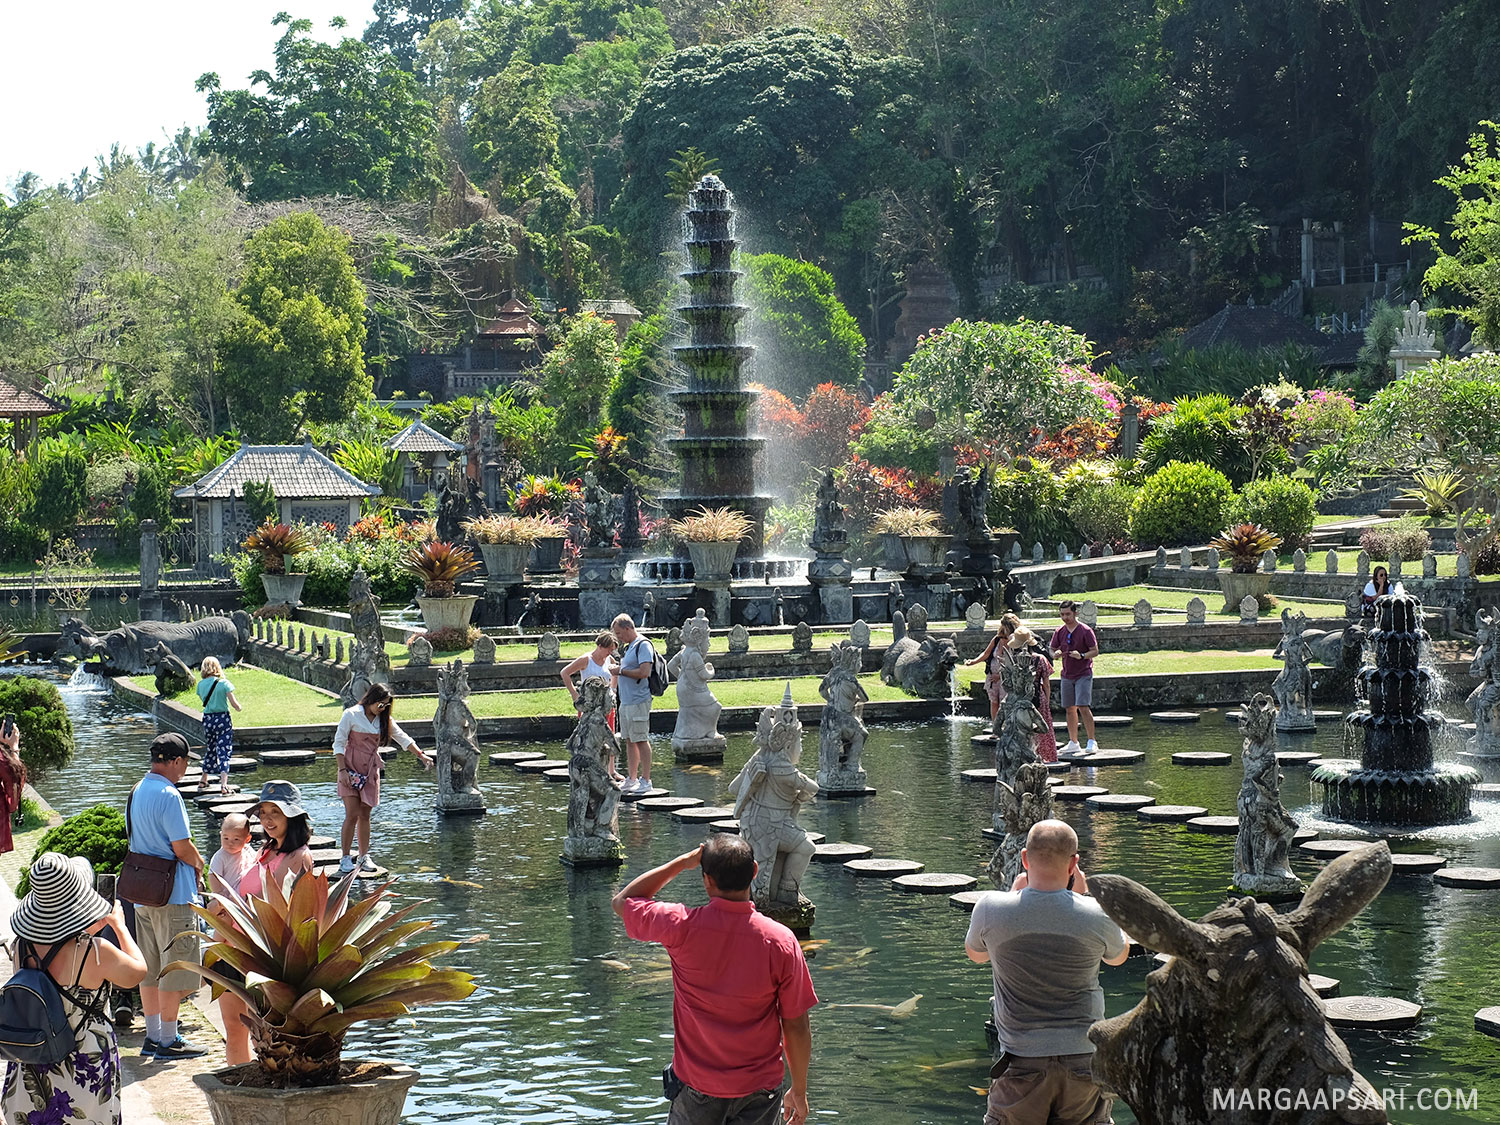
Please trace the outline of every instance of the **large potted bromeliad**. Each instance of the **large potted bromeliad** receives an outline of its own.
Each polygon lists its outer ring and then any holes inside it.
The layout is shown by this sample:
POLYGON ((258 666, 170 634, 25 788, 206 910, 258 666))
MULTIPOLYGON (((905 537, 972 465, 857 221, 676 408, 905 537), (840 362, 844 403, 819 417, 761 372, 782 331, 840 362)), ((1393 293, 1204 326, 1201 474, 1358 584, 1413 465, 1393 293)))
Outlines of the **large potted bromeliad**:
POLYGON ((728 582, 732 576, 733 566, 740 542, 751 531, 752 523, 744 513, 729 507, 710 509, 704 507, 680 519, 672 520, 671 527, 673 534, 685 544, 693 565, 695 580, 701 582, 728 582))
POLYGON ((366 1122, 393 1125, 400 1120, 406 1095, 419 1073, 402 1063, 376 1059, 344 1060, 343 1038, 354 1024, 403 1016, 419 1005, 462 1000, 476 989, 470 973, 433 967, 432 960, 456 949, 461 942, 437 941, 402 949, 411 938, 433 926, 431 922, 409 920, 421 902, 393 911, 386 898, 389 882, 358 902, 350 902, 351 875, 331 886, 325 874, 304 873, 286 891, 279 880, 268 879, 264 901, 214 896, 225 917, 194 907, 211 926, 217 941, 206 949, 203 965, 178 960, 167 968, 194 971, 212 983, 215 998, 227 989, 244 1002, 256 1061, 193 1077, 208 1099, 214 1125, 305 1125, 309 1122, 366 1122))
POLYGON ((944 566, 951 539, 942 531, 938 514, 922 508, 902 506, 879 512, 872 524, 872 531, 880 537, 887 564, 892 571, 904 572, 914 567, 940 571, 944 566))
POLYGON ((405 569, 422 580, 424 590, 416 598, 428 633, 450 629, 459 631, 466 630, 478 596, 458 594, 457 587, 459 582, 480 567, 469 549, 438 540, 426 542, 411 552, 405 560, 405 569))
POLYGON ((248 536, 242 545, 246 550, 259 555, 262 568, 261 579, 268 605, 299 606, 307 574, 288 573, 288 560, 311 549, 312 543, 304 530, 268 519, 248 536))
POLYGON ((1267 607, 1271 574, 1261 569, 1264 552, 1278 548, 1282 541, 1278 536, 1257 524, 1243 523, 1225 529, 1209 543, 1228 558, 1229 568, 1218 571, 1218 579, 1224 598, 1223 613, 1238 613, 1244 596, 1253 596, 1263 609, 1267 607))

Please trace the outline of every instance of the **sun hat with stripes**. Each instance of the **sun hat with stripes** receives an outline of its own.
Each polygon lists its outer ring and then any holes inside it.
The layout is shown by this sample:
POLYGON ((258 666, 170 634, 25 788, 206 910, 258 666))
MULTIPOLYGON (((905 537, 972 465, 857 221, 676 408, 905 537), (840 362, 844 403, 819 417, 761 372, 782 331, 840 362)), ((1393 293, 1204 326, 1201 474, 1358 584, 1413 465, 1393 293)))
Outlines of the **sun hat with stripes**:
POLYGON ((68 857, 56 852, 48 852, 38 858, 30 868, 30 889, 12 915, 11 928, 17 936, 36 943, 50 944, 76 935, 111 912, 112 906, 94 888, 94 872, 89 860, 83 857, 68 857))

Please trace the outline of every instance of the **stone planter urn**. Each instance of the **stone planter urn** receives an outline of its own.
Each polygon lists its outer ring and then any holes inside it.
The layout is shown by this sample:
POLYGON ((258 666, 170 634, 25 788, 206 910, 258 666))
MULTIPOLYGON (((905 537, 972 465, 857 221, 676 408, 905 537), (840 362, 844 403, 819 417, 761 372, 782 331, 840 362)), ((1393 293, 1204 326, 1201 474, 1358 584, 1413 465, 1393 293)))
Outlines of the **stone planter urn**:
POLYGON ((89 621, 90 607, 86 605, 79 607, 70 607, 59 604, 54 608, 60 632, 67 620, 74 619, 86 627, 89 621))
POLYGON ((550 537, 537 540, 530 550, 529 562, 527 568, 532 574, 555 573, 560 572, 562 552, 566 541, 565 537, 550 537))
POLYGON ((716 542, 690 542, 686 544, 694 569, 694 581, 723 583, 730 581, 734 562, 738 548, 738 541, 716 542))
POLYGON ((943 571, 946 566, 947 553, 952 539, 946 534, 919 536, 903 536, 898 538, 906 561, 900 570, 931 574, 943 571))
POLYGON ((524 572, 532 550, 531 544, 491 543, 479 543, 479 549, 483 559, 488 582, 497 585, 514 585, 523 582, 524 572))
POLYGON ((407 1092, 420 1076, 417 1071, 403 1064, 381 1060, 347 1060, 346 1065, 379 1062, 385 1069, 374 1076, 329 1086, 278 1088, 233 1085, 234 1077, 259 1070, 259 1064, 254 1062, 213 1072, 193 1075, 193 1080, 206 1096, 214 1125, 305 1125, 309 1122, 364 1122, 394 1125, 401 1120, 407 1092))
POLYGON ((292 573, 276 574, 262 573, 261 578, 268 605, 285 604, 295 608, 299 605, 307 575, 292 573))
POLYGON ((1268 593, 1272 574, 1258 570, 1253 573, 1241 573, 1222 568, 1218 573, 1218 579, 1224 598, 1224 612, 1238 614, 1241 601, 1247 594, 1261 601, 1268 593))
POLYGON ((445 629, 462 629, 469 625, 474 606, 478 599, 476 595, 455 595, 447 597, 430 597, 420 594, 416 600, 421 610, 425 627, 429 633, 445 629))

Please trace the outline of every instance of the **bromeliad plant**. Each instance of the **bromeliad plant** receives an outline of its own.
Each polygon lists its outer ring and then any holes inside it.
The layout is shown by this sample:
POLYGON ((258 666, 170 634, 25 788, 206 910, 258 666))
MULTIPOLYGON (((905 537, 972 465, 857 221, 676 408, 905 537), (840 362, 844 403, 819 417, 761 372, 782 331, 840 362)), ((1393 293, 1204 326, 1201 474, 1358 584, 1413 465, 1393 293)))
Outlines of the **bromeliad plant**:
POLYGON ((1210 540, 1210 545, 1229 557, 1231 569, 1234 573, 1253 573, 1259 568, 1264 552, 1279 547, 1282 541, 1279 537, 1257 524, 1243 523, 1223 530, 1217 537, 1210 540))
POLYGON ((407 571, 423 580, 424 596, 437 598, 450 597, 455 594, 458 581, 478 569, 479 565, 468 548, 443 541, 431 541, 423 544, 407 555, 404 565, 407 571))
POLYGON ((264 574, 281 575, 286 574, 286 560, 306 552, 312 548, 313 542, 304 529, 267 520, 248 536, 241 546, 248 551, 260 554, 264 574))
POLYGON ((278 879, 267 880, 266 897, 213 896, 223 915, 198 906, 193 909, 212 926, 217 942, 206 949, 203 965, 177 960, 168 969, 194 971, 212 984, 214 998, 229 990, 249 1007, 245 1018, 259 1066, 269 1083, 280 1087, 330 1085, 338 1082, 344 1036, 354 1024, 406 1015, 414 1006, 464 999, 476 989, 470 973, 433 967, 432 960, 455 950, 461 942, 435 941, 401 949, 411 938, 431 928, 433 922, 409 920, 421 901, 393 911, 387 899, 388 882, 360 901, 350 902, 351 875, 331 886, 326 875, 307 872, 297 877, 288 891, 278 879), (224 972, 221 963, 245 974, 243 983, 224 972))

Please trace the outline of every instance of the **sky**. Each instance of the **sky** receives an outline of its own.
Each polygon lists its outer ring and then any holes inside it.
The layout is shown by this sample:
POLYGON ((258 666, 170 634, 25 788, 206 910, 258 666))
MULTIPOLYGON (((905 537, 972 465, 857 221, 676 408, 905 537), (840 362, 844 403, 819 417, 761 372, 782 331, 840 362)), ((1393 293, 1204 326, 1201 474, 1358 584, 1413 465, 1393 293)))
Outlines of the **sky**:
POLYGON ((326 39, 360 34, 372 18, 370 0, 7 0, 3 4, 6 48, 0 68, 0 189, 7 193, 21 173, 35 171, 47 185, 69 179, 117 142, 131 152, 154 140, 159 144, 186 124, 197 128, 206 123, 205 100, 193 87, 202 73, 217 71, 225 88, 246 88, 251 71, 273 69, 275 43, 285 29, 270 22, 282 9, 313 22, 313 35, 326 39), (343 33, 329 29, 328 20, 341 15, 349 22, 343 33))

